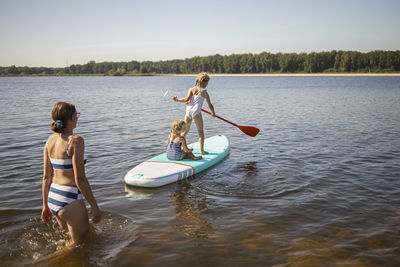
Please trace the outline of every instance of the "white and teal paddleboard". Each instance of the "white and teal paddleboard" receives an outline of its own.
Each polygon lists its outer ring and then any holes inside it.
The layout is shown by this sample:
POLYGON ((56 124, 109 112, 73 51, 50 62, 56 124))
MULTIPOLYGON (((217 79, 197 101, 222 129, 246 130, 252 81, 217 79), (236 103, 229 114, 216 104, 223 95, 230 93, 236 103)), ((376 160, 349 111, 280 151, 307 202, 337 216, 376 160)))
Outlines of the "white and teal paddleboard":
MULTIPOLYGON (((203 155, 201 160, 184 159, 179 161, 168 160, 165 153, 154 157, 138 165, 132 169, 126 174, 125 179, 126 184, 141 187, 158 187, 172 183, 192 176, 211 167, 223 159, 229 154, 230 146, 228 138, 223 135, 217 135, 204 140, 204 150, 210 153, 207 155, 203 155)), ((199 155, 200 151, 199 143, 197 142, 187 146, 194 148, 193 153, 197 156, 199 155)))

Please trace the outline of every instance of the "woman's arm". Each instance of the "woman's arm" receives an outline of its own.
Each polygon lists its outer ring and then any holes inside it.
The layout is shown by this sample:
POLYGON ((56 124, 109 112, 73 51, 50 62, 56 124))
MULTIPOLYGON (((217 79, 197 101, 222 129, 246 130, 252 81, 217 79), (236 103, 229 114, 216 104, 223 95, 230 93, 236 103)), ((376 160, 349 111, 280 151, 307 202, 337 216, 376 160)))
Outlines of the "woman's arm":
POLYGON ((215 111, 210 99, 210 97, 208 93, 209 92, 204 92, 205 95, 204 96, 207 102, 209 108, 212 114, 212 116, 215 116, 215 111))
POLYGON ((43 207, 42 211, 41 218, 43 222, 49 223, 52 217, 52 214, 48 206, 48 197, 49 191, 52 181, 53 174, 53 170, 49 157, 47 149, 47 141, 46 143, 43 150, 43 160, 44 164, 43 169, 43 174, 42 191, 43 207))
POLYGON ((173 97, 173 100, 177 102, 188 102, 192 96, 193 94, 192 89, 194 88, 190 88, 188 91, 188 93, 186 97, 184 98, 179 98, 176 96, 173 97))
POLYGON ((72 154, 72 162, 75 180, 76 185, 81 192, 89 203, 91 207, 92 211, 93 222, 98 223, 101 218, 101 214, 95 198, 94 197, 89 182, 86 177, 85 173, 84 162, 84 139, 79 136, 73 136, 73 142, 71 142, 72 154))

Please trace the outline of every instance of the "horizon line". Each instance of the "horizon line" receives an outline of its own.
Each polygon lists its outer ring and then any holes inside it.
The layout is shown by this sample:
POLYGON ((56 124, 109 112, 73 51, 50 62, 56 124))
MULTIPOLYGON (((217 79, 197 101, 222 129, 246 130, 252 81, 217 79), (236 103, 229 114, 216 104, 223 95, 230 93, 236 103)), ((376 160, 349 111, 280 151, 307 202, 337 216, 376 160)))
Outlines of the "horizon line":
MULTIPOLYGON (((338 50, 332 49, 334 50, 325 50, 309 52, 273 52, 263 51, 258 53, 254 53, 250 52, 244 53, 220 54, 220 53, 205 55, 207 56, 195 56, 182 58, 178 58, 162 60, 145 60, 139 61, 134 59, 125 61, 97 61, 94 59, 90 60, 85 63, 67 64, 68 65, 63 67, 45 66, 35 66, 21 65, 17 66, 13 64, 8 66, 0 66, 0 68, 5 68, 14 66, 18 68, 18 67, 39 68, 55 68, 53 69, 62 68, 67 68, 73 65, 84 65, 93 62, 97 64, 100 63, 121 63, 136 62, 140 63, 147 62, 165 62, 179 60, 186 60, 196 58, 203 58, 213 56, 219 56, 226 57, 224 56, 243 55, 259 55, 264 53, 276 55, 277 54, 294 54, 299 55, 304 54, 308 55, 314 53, 320 53, 343 52, 355 52, 363 54, 367 54, 373 52, 396 52, 400 51, 400 49, 392 50, 379 49, 371 50, 364 52, 356 50, 341 50, 343 49, 338 50)), ((68 63, 68 56, 66 60, 68 63)))

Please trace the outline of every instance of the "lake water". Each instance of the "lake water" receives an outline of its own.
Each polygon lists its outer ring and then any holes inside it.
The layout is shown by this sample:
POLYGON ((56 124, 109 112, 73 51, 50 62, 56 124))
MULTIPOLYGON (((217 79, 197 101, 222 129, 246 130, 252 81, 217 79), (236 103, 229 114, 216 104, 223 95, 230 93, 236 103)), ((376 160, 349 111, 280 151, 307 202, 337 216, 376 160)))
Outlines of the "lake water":
MULTIPOLYGON (((234 265, 249 266, 324 266, 329 265, 352 266, 400 266, 400 77, 212 77, 208 89, 217 114, 240 125, 257 127, 262 131, 254 138, 248 137, 235 127, 204 114, 206 137, 222 133, 230 138, 231 154, 215 167, 190 179, 155 189, 128 188, 124 183, 124 175, 137 164, 164 151, 171 120, 184 117, 185 105, 163 97, 166 89, 182 98, 194 82, 194 77, 29 77, 23 78, 0 78, 0 261, 3 266, 63 264, 71 266, 230 266, 234 265), (65 248, 70 242, 60 231, 55 221, 49 227, 40 221, 41 206, 42 148, 51 132, 49 125, 52 105, 60 100, 74 103, 81 114, 76 132, 85 138, 87 156, 86 173, 103 214, 103 220, 96 227, 87 243, 71 250, 65 248)), ((189 142, 197 141, 197 132, 194 125, 188 137, 189 142)))

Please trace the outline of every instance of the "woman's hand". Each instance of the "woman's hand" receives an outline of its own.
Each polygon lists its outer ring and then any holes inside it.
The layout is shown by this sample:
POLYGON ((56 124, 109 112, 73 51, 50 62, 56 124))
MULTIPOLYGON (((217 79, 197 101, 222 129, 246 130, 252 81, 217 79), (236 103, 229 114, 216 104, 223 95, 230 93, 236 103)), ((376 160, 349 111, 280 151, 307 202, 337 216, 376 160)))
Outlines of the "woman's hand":
POLYGON ((178 97, 176 96, 175 95, 172 99, 177 102, 178 102, 178 97))
POLYGON ((49 224, 52 218, 52 214, 49 208, 47 207, 43 207, 41 217, 42 221, 48 224, 49 224))
POLYGON ((96 223, 100 222, 101 218, 101 212, 99 208, 97 207, 93 208, 93 206, 91 210, 92 220, 95 224, 96 223))

